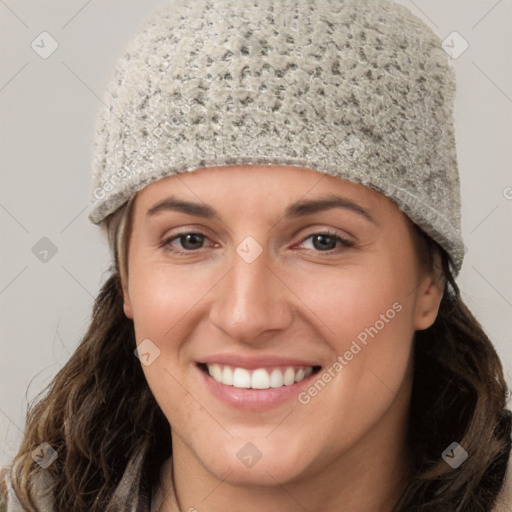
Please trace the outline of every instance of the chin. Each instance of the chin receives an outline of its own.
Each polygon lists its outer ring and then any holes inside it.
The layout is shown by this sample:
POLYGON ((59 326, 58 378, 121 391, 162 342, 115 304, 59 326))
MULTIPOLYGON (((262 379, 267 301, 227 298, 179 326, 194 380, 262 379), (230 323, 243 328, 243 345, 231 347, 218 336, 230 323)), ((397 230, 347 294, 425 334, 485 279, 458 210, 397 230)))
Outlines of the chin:
POLYGON ((299 442, 296 446, 284 445, 265 439, 267 432, 253 442, 236 438, 222 446, 217 445, 214 454, 210 445, 204 457, 198 458, 207 471, 220 480, 235 486, 242 485, 248 485, 263 486, 281 484, 299 479, 307 470, 308 463, 305 459, 304 449, 300 449, 299 442))

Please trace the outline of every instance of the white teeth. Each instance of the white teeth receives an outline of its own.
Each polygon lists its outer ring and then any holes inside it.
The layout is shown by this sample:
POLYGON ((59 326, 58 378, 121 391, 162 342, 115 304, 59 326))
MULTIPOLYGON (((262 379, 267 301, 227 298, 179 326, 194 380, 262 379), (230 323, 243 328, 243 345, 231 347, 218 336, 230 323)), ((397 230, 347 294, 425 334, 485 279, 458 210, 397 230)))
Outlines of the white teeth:
POLYGON ((294 368, 287 368, 285 372, 283 377, 283 381, 284 385, 290 385, 294 383, 295 381, 295 373, 293 369, 294 368))
POLYGON ((256 369, 252 371, 242 368, 235 368, 228 366, 222 366, 218 364, 207 364, 207 368, 210 375, 213 379, 225 385, 248 389, 260 389, 279 388, 285 386, 289 386, 306 378, 312 373, 313 367, 304 367, 297 369, 290 367, 283 369, 279 368, 275 368, 270 371, 264 368, 256 369))
POLYGON ((222 371, 219 365, 217 364, 213 364, 210 369, 209 367, 210 373, 210 375, 216 380, 220 380, 222 377, 222 371))
POLYGON ((256 389, 268 389, 270 386, 270 378, 268 372, 264 369, 258 369, 253 372, 251 378, 251 388, 256 389))
POLYGON ((233 373, 232 369, 228 366, 225 366, 222 373, 222 378, 217 380, 227 385, 233 385, 233 373))
POLYGON ((299 369, 295 375, 294 379, 296 383, 300 381, 303 380, 304 376, 304 369, 299 369))
POLYGON ((251 377, 249 371, 245 369, 241 368, 236 368, 233 373, 233 386, 239 388, 251 388, 251 377))
POLYGON ((274 369, 271 374, 270 377, 270 386, 273 388, 278 388, 283 386, 283 376, 281 370, 277 369, 274 369))

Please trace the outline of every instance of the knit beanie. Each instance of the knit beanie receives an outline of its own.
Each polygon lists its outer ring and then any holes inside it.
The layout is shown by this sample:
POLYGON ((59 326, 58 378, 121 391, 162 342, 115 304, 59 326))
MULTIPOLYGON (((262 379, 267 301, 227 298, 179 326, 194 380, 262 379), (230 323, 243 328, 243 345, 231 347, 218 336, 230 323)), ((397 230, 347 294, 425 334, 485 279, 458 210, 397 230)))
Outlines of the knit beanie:
POLYGON ((436 34, 404 6, 385 0, 173 0, 151 17, 129 44, 113 72, 96 125, 93 161, 93 203, 89 218, 97 225, 144 187, 164 177, 203 168, 236 165, 280 165, 307 168, 372 188, 393 201, 408 217, 448 253, 453 274, 458 275, 464 256, 460 214, 460 191, 453 122, 454 72, 436 34))

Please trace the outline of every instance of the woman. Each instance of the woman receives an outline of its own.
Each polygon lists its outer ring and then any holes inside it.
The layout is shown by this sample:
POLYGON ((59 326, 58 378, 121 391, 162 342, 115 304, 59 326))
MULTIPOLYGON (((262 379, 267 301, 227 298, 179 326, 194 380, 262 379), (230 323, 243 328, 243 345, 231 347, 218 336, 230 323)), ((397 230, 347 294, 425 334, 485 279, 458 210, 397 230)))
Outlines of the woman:
POLYGON ((28 416, 24 440, 5 478, 7 510, 102 511, 383 511, 510 511, 511 418, 501 364, 490 340, 462 301, 455 280, 463 262, 459 188, 452 113, 455 79, 437 37, 405 8, 387 1, 296 0, 283 4, 271 0, 174 1, 154 16, 134 39, 116 69, 97 130, 91 221, 105 228, 116 264, 97 298, 90 327, 81 344, 28 416))

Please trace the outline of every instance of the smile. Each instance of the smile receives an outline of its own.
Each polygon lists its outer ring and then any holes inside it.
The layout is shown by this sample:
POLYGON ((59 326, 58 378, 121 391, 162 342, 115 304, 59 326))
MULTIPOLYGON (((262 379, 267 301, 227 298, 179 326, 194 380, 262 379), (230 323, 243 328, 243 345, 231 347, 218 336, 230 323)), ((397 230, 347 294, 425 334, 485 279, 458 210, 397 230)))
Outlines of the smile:
POLYGON ((273 409, 295 400, 300 392, 308 386, 322 367, 317 359, 298 359, 275 354, 262 354, 257 357, 249 357, 238 354, 219 353, 203 356, 202 361, 196 361, 195 367, 200 379, 204 384, 206 390, 223 404, 239 409, 250 411, 260 411, 273 409))
POLYGON ((244 368, 218 364, 204 364, 203 367, 214 380, 227 386, 231 386, 236 388, 253 389, 258 389, 262 390, 272 388, 280 388, 284 386, 290 386, 301 381, 311 375, 314 371, 314 367, 282 367, 260 368, 249 370, 244 368))

